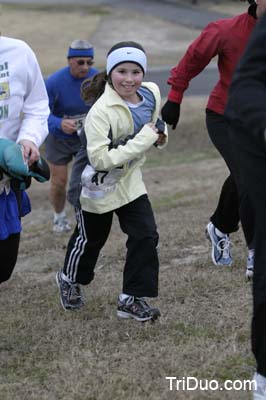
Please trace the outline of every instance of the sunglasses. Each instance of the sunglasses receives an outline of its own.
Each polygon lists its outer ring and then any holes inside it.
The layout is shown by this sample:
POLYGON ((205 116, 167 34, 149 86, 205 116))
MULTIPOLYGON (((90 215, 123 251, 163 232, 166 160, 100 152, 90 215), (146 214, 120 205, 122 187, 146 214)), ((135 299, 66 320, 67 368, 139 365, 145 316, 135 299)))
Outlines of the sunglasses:
POLYGON ((90 66, 94 64, 94 61, 90 60, 87 61, 83 60, 78 60, 76 61, 79 66, 81 66, 85 64, 88 64, 86 65, 90 66))

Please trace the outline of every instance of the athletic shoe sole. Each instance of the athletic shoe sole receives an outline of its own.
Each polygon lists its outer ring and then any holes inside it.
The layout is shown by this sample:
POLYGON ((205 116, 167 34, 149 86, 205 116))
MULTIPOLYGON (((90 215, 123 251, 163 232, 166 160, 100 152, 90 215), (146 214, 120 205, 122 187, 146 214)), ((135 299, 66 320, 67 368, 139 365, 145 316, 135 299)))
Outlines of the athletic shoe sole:
POLYGON ((128 319, 134 319, 138 321, 143 322, 150 320, 153 321, 157 320, 160 315, 161 315, 159 310, 154 310, 154 314, 148 317, 139 317, 130 313, 124 312, 126 311, 117 310, 117 316, 121 318, 128 319))
POLYGON ((143 322, 153 319, 153 316, 148 317, 144 317, 142 318, 131 314, 123 311, 119 311, 119 309, 117 312, 117 316, 124 319, 134 319, 138 321, 143 322))
POLYGON ((53 232, 56 233, 67 233, 71 231, 71 227, 68 228, 64 227, 63 228, 57 225, 54 225, 53 228, 53 232))

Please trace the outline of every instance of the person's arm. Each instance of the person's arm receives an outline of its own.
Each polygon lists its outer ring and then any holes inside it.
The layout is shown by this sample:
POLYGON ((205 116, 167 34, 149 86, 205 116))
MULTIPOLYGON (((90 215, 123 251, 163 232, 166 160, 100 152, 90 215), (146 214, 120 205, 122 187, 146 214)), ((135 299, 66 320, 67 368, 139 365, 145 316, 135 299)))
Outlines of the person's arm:
POLYGON ((48 98, 44 82, 37 59, 32 51, 28 47, 27 62, 26 69, 27 67, 28 74, 27 89, 22 110, 22 114, 23 116, 17 140, 18 143, 22 140, 28 140, 34 143, 38 147, 43 143, 48 133, 47 120, 49 113, 48 98))
POLYGON ((61 131, 61 126, 63 118, 55 115, 54 112, 58 98, 58 93, 57 86, 55 80, 53 76, 50 76, 45 82, 46 88, 49 100, 49 104, 50 112, 48 120, 48 124, 49 132, 52 133, 56 133, 57 131, 61 131))
POLYGON ((97 112, 96 114, 92 108, 87 117, 85 124, 85 129, 87 140, 87 149, 90 162, 94 169, 100 171, 107 171, 119 167, 128 162, 143 155, 158 139, 157 131, 149 124, 145 124, 141 130, 136 135, 117 146, 111 148, 111 140, 109 136, 110 128, 110 124, 104 113, 97 108, 97 112))
POLYGON ((235 121, 257 136, 264 136, 266 125, 266 54, 265 50, 266 36, 266 15, 263 15, 258 22, 251 35, 245 51, 235 71, 229 93, 225 115, 229 121, 235 121))
POLYGON ((25 151, 25 155, 28 159, 30 164, 38 159, 39 155, 38 149, 45 139, 48 133, 47 119, 49 114, 48 98, 43 78, 35 55, 29 47, 25 47, 25 51, 27 51, 27 64, 23 67, 27 68, 28 77, 27 78, 27 88, 22 111, 22 120, 17 139, 17 143, 23 144, 25 151))
POLYGON ((57 78, 54 76, 50 76, 46 81, 46 87, 49 99, 49 103, 50 113, 48 120, 48 124, 49 132, 53 134, 61 133, 62 131, 66 134, 72 135, 77 132, 77 127, 76 120, 72 118, 64 118, 60 116, 56 115, 55 109, 57 110, 58 105, 58 101, 62 108, 62 100, 59 100, 60 87, 58 86, 63 83, 57 82, 57 78))
POLYGON ((202 32, 198 38, 194 40, 179 63, 171 70, 171 75, 166 83, 172 86, 168 94, 168 100, 162 108, 161 112, 163 120, 175 129, 179 119, 180 111, 180 105, 182 101, 183 94, 188 87, 191 80, 204 70, 204 69, 214 57, 222 51, 222 37, 218 21, 210 23, 202 32))
POLYGON ((167 82, 171 87, 168 95, 168 99, 177 103, 181 103, 184 91, 188 88, 190 81, 199 74, 222 49, 222 40, 219 25, 219 23, 213 22, 208 25, 202 32, 198 38, 194 40, 179 63, 171 71, 171 75, 167 82))

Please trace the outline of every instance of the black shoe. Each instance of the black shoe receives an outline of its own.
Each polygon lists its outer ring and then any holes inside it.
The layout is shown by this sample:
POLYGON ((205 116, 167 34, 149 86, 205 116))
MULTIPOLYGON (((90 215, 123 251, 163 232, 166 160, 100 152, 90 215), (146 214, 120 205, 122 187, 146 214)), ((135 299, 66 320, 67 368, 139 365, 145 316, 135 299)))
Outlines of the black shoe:
POLYGON ((117 315, 122 318, 132 318, 139 321, 155 320, 161 315, 159 309, 155 308, 151 308, 143 298, 138 298, 133 296, 129 296, 124 300, 118 299, 117 315))
POLYGON ((79 284, 71 284, 64 280, 60 271, 56 273, 56 280, 58 287, 60 291, 60 298, 62 306, 65 310, 69 310, 70 309, 72 310, 79 309, 84 306, 84 300, 83 300, 79 284))

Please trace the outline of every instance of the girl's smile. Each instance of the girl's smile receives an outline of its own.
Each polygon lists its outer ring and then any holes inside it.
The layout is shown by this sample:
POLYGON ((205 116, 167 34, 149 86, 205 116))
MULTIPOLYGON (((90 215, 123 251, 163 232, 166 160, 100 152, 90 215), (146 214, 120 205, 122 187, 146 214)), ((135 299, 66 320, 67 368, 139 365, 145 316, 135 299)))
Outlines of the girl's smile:
POLYGON ((111 79, 114 90, 118 93, 123 100, 130 102, 134 104, 138 103, 140 100, 138 94, 137 96, 137 91, 139 88, 141 86, 144 74, 142 68, 138 64, 130 62, 126 62, 120 64, 112 70, 111 75, 111 79))

